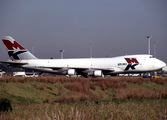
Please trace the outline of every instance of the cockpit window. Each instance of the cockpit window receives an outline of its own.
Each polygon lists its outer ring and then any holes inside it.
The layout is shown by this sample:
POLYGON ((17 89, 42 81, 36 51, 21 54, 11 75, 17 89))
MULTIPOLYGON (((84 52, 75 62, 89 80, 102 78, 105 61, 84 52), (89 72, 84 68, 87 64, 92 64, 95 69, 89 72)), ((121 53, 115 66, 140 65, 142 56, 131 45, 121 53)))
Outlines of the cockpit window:
POLYGON ((153 58, 152 54, 151 56, 150 54, 149 58, 153 58))

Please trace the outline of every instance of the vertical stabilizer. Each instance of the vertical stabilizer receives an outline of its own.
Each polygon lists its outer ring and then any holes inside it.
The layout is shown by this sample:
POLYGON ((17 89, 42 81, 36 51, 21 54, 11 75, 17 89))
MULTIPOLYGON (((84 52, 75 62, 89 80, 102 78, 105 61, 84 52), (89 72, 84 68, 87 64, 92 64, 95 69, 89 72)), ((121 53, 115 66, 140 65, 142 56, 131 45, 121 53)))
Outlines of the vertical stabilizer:
POLYGON ((24 60, 33 59, 37 59, 35 56, 28 51, 26 50, 28 49, 26 49, 18 43, 10 36, 4 36, 3 35, 2 40, 4 44, 7 49, 10 59, 15 60, 24 60))

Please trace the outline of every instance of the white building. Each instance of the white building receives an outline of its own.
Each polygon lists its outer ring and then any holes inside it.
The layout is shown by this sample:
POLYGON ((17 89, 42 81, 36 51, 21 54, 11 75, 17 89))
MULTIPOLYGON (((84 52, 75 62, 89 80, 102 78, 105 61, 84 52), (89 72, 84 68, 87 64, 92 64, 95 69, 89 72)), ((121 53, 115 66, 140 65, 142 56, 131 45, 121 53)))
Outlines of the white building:
POLYGON ((0 77, 1 77, 7 72, 5 72, 0 69, 0 77))

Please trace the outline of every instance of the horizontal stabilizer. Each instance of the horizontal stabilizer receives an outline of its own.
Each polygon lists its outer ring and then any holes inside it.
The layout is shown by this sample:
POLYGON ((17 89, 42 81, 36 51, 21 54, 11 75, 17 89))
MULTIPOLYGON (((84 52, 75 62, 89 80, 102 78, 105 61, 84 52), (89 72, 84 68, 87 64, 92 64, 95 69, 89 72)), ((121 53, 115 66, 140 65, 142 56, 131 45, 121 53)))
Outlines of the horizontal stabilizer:
POLYGON ((20 66, 28 64, 28 63, 15 62, 8 62, 0 61, 0 63, 2 63, 12 66, 20 66))

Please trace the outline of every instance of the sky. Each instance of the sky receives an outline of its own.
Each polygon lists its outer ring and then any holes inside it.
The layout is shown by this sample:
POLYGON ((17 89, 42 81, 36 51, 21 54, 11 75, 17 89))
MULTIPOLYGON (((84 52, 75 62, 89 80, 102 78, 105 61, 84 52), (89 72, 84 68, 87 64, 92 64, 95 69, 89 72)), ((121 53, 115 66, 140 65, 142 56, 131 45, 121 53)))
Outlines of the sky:
MULTIPOLYGON (((91 57, 90 53, 90 48, 92 48, 92 57, 94 58, 111 57, 136 54, 148 54, 148 42, 147 35, 152 36, 151 41, 151 54, 156 56, 159 59, 167 63, 167 6, 167 0, 0 0, 0 36, 11 36, 22 45, 31 52, 38 58, 45 58, 47 59, 52 57, 56 59, 61 57, 60 50, 61 49, 65 50, 64 54, 64 58, 87 58, 91 57)), ((5 61, 9 59, 6 50, 1 40, 0 45, 0 61, 5 61)))

